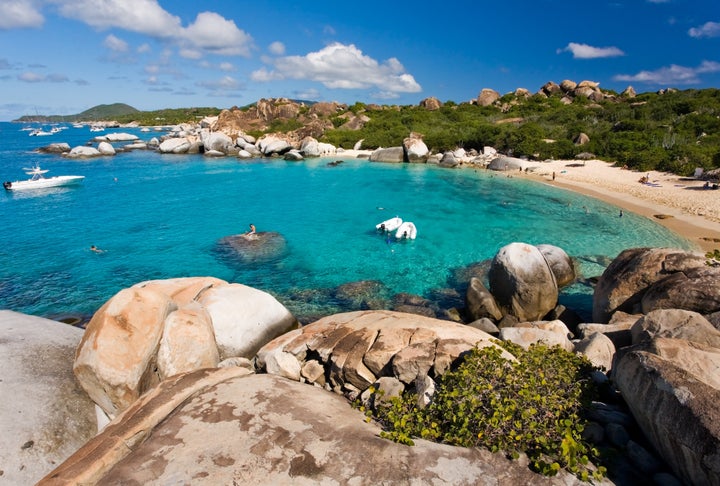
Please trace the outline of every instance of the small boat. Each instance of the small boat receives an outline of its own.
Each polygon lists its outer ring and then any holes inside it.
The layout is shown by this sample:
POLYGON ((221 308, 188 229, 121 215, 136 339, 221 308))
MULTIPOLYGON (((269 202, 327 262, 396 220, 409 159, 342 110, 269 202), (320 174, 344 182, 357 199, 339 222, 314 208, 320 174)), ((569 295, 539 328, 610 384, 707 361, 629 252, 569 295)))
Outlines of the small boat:
POLYGON ((14 191, 40 189, 63 186, 68 186, 78 184, 82 182, 85 176, 55 176, 47 178, 43 175, 49 171, 36 166, 32 168, 24 168, 27 174, 31 176, 29 180, 11 182, 7 181, 3 183, 3 187, 9 191, 14 191))
POLYGON ((397 229, 403 223, 402 219, 398 217, 393 218, 389 219, 380 223, 376 225, 376 230, 391 232, 397 229))
POLYGON ((397 229, 395 236, 398 239, 415 239, 417 235, 417 230, 415 225, 411 222, 403 222, 397 229))

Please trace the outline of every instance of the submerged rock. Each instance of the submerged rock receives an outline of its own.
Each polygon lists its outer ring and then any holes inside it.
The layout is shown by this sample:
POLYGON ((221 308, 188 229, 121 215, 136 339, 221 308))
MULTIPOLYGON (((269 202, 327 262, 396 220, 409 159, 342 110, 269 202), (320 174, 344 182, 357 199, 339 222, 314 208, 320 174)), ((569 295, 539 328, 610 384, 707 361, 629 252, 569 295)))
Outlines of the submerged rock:
POLYGON ((224 237, 218 241, 218 249, 221 254, 228 259, 243 263, 251 263, 266 262, 283 256, 287 248, 286 241, 282 235, 276 232, 260 232, 252 235, 237 234, 224 237))

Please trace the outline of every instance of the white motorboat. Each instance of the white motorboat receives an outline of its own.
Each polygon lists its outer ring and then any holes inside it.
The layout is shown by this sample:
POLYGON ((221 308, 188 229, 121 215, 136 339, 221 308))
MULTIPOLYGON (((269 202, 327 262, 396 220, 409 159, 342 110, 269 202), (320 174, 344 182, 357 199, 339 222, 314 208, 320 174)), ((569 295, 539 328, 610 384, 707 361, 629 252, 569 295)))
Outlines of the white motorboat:
POLYGON ((390 232, 394 231, 401 226, 403 222, 400 217, 396 217, 389 219, 380 223, 375 226, 377 230, 390 232))
POLYGON ((3 187, 9 191, 14 191, 40 189, 63 186, 68 186, 78 184, 82 182, 85 176, 79 176, 75 175, 67 176, 55 176, 47 178, 43 175, 49 171, 36 166, 32 168, 24 168, 27 174, 31 176, 29 180, 11 182, 7 181, 3 183, 3 187))
POLYGON ((417 230, 415 225, 411 222, 403 222, 397 229, 395 236, 398 239, 415 239, 417 235, 417 230))

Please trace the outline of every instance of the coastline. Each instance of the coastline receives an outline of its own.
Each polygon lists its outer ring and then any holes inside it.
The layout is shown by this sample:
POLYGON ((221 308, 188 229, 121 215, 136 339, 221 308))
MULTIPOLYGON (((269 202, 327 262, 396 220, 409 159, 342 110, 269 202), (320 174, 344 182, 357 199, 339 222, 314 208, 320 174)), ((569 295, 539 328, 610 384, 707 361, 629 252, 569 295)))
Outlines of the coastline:
POLYGON ((642 173, 617 167, 610 163, 598 160, 590 160, 585 162, 572 160, 540 162, 536 169, 522 175, 551 185, 595 198, 648 218, 687 239, 701 250, 705 252, 720 248, 720 190, 703 189, 704 181, 681 177, 675 174, 652 171, 642 173), (642 176, 647 176, 650 184, 644 184, 638 181, 642 176))
MULTIPOLYGON (((595 159, 586 161, 576 160, 553 160, 533 162, 526 162, 527 171, 509 172, 509 176, 527 178, 563 189, 586 195, 648 218, 685 238, 704 252, 720 249, 720 190, 704 189, 702 180, 657 171, 639 172, 618 167, 613 163, 595 159), (638 180, 647 175, 649 183, 643 184, 638 180)), ((353 157, 367 156, 372 152, 365 150, 345 150, 336 155, 353 157)))

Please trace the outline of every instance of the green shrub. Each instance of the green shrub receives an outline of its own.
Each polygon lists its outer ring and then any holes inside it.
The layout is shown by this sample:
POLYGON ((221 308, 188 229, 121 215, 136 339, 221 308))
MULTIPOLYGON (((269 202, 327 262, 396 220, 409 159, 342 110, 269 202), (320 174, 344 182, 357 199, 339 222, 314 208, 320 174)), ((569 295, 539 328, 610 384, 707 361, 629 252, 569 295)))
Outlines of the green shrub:
POLYGON ((603 478, 606 470, 602 467, 595 468, 589 461, 599 453, 580 437, 586 423, 583 412, 595 396, 596 388, 589 376, 594 369, 588 360, 560 348, 535 345, 526 350, 512 343, 499 343, 517 358, 516 363, 505 359, 498 347, 474 348, 456 368, 439 377, 436 392, 430 404, 424 408, 418 408, 416 394, 411 392, 389 400, 376 400, 377 408, 366 413, 379 421, 383 428, 382 437, 412 446, 412 437, 466 447, 484 447, 494 452, 502 451, 515 459, 522 451, 528 455, 533 470, 546 475, 553 475, 563 468, 584 480, 603 478))

